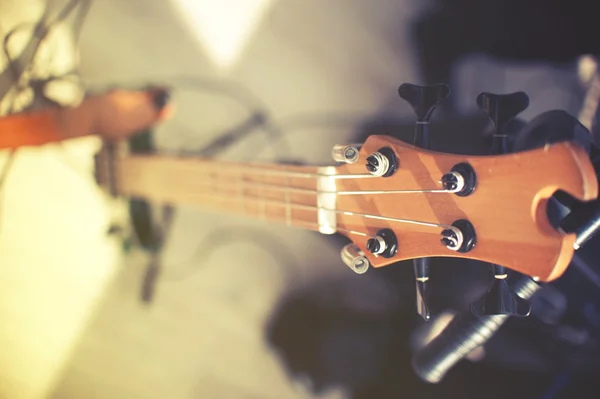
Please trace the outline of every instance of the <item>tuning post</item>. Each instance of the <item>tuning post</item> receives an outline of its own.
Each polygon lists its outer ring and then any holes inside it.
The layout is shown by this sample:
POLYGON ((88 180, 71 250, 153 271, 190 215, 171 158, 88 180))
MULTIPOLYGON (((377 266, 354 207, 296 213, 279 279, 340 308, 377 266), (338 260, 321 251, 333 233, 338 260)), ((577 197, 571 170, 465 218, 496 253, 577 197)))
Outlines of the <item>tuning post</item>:
POLYGON ((376 255, 382 254, 387 248, 387 245, 384 239, 380 236, 376 236, 376 237, 371 238, 367 241, 366 248, 369 251, 373 254, 376 255))
POLYGON ((397 238, 395 234, 392 230, 388 229, 382 229, 373 237, 368 240, 366 245, 366 249, 374 255, 389 258, 393 257, 397 253, 398 247, 398 242, 397 238))
POLYGON ((452 168, 450 172, 444 174, 439 182, 446 191, 457 195, 463 197, 467 196, 473 193, 475 190, 477 182, 476 174, 472 166, 467 163, 459 163, 452 168))
POLYGON ((338 144, 333 147, 332 152, 332 157, 335 162, 346 163, 351 164, 356 163, 359 159, 359 153, 360 147, 356 145, 342 145, 338 144))
POLYGON ((385 147, 387 148, 382 148, 378 151, 370 154, 366 159, 366 168, 368 172, 375 176, 380 177, 388 177, 392 175, 396 170, 397 166, 397 159, 395 154, 392 149, 385 147))
POLYGON ((354 244, 349 244, 344 246, 341 252, 341 258, 344 263, 353 271, 358 274, 362 274, 366 273, 370 265, 370 264, 363 251, 359 247, 354 244))
POLYGON ((445 190, 451 193, 455 193, 460 192, 464 188, 465 184, 465 180, 463 176, 457 172, 453 171, 443 175, 440 182, 445 190))
POLYGON ((468 220, 457 220, 451 226, 447 226, 441 233, 441 237, 440 242, 450 250, 463 253, 468 252, 473 249, 477 240, 474 227, 468 220))
POLYGON ((449 249, 455 251, 459 249, 461 245, 463 240, 462 236, 462 232, 458 229, 454 228, 447 228, 442 231, 441 234, 442 237, 440 241, 444 245, 449 249))
POLYGON ((366 169, 372 174, 376 176, 384 176, 389 169, 389 161, 382 153, 376 152, 369 155, 366 160, 367 160, 366 169))

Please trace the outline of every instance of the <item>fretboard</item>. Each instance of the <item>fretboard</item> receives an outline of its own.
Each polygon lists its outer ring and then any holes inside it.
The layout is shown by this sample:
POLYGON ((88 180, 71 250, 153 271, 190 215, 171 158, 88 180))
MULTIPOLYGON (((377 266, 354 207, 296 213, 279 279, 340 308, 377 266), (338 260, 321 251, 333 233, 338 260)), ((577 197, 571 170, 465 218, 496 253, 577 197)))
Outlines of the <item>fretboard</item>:
POLYGON ((319 231, 317 188, 320 168, 303 166, 247 164, 201 159, 173 157, 158 155, 131 155, 118 160, 116 166, 116 179, 117 189, 120 194, 136 198, 143 198, 158 204, 185 205, 197 206, 203 209, 229 214, 234 214, 319 231))

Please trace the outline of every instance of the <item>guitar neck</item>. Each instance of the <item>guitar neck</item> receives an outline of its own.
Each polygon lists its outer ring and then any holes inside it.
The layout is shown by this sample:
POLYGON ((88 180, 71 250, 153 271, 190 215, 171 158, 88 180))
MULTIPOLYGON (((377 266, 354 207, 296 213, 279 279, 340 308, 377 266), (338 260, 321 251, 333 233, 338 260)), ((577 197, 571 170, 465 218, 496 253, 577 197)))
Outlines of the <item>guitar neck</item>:
POLYGON ((115 165, 115 181, 117 193, 125 196, 143 198, 156 203, 196 206, 206 210, 249 217, 322 232, 324 227, 319 228, 319 204, 322 199, 317 190, 323 179, 333 172, 335 168, 326 168, 272 164, 232 163, 209 159, 187 158, 161 155, 129 155, 119 158, 115 165))

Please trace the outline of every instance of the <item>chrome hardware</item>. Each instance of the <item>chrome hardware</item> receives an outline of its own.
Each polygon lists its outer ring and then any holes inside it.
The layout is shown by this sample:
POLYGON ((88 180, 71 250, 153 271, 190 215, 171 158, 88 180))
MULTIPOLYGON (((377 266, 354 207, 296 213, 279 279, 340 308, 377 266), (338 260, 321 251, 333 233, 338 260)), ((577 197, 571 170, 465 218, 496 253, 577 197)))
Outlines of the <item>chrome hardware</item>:
POLYGON ((341 258, 344 263, 357 274, 364 274, 369 268, 370 264, 363 251, 359 247, 354 244, 349 244, 342 248, 341 254, 341 258))
POLYGON ((334 161, 352 164, 357 162, 359 158, 359 146, 353 145, 338 145, 333 146, 332 153, 332 157, 334 161))

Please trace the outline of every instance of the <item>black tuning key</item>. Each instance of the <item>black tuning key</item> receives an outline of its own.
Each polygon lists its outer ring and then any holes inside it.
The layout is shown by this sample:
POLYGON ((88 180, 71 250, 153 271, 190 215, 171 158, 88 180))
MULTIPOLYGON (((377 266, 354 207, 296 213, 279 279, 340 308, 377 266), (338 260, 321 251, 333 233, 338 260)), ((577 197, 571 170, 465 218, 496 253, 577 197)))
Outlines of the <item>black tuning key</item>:
POLYGON ((450 90, 448 86, 444 84, 438 84, 430 86, 422 86, 406 83, 400 86, 398 90, 400 97, 409 103, 412 107, 417 117, 414 140, 414 145, 427 149, 429 148, 429 122, 435 108, 443 101, 448 98, 450 94, 450 90))
MULTIPOLYGON (((421 86, 405 83, 400 86, 398 90, 400 96, 411 105, 417 117, 414 139, 414 144, 425 149, 429 148, 429 121, 436 106, 449 97, 450 91, 449 87, 444 84, 438 84, 430 86, 421 86)), ((429 279, 429 258, 417 258, 413 262, 416 286, 416 304, 418 314, 427 322, 430 318, 430 313, 428 303, 428 297, 427 282, 429 279)))
POLYGON ((484 92, 478 96, 476 101, 477 105, 490 119, 493 125, 494 131, 492 138, 492 147, 491 154, 496 155, 505 154, 511 152, 509 136, 515 136, 518 132, 507 129, 508 125, 514 118, 528 107, 529 103, 529 98, 527 94, 523 92, 517 92, 509 94, 495 94, 484 92))
MULTIPOLYGON (((509 124, 516 116, 527 108, 529 104, 529 98, 525 92, 517 92, 509 94, 495 94, 484 92, 477 97, 477 105, 490 119, 494 128, 491 155, 505 154, 512 151, 511 139, 518 134, 518 130, 511 129, 509 124)), ((529 315, 531 308, 528 302, 517 295, 508 285, 507 280, 508 274, 506 269, 499 265, 493 265, 494 281, 492 288, 481 298, 471 305, 471 310, 475 316, 494 315, 508 315, 525 317, 529 315)))

